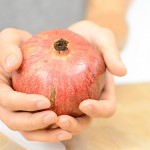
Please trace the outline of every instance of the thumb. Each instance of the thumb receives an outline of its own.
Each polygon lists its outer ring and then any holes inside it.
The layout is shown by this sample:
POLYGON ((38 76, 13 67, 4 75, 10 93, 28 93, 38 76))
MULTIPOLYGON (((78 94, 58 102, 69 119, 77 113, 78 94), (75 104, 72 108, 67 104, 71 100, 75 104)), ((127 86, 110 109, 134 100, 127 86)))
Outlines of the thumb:
POLYGON ((11 44, 13 45, 10 44, 8 46, 7 44, 7 48, 6 46, 3 50, 6 50, 2 53, 0 52, 2 64, 3 69, 7 72, 11 72, 17 69, 18 69, 21 64, 22 60, 22 56, 20 48, 15 45, 11 44))
POLYGON ((1 65, 6 72, 11 72, 17 69, 18 69, 22 62, 22 53, 20 48, 21 44, 31 36, 30 34, 24 31, 19 30, 12 28, 7 28, 9 29, 4 29, 0 34, 0 61, 1 65))
POLYGON ((108 29, 100 26, 92 22, 88 21, 84 20, 86 21, 81 21, 72 25, 67 29, 71 30, 84 37, 99 50, 102 54, 105 61, 107 67, 110 72, 115 75, 120 76, 124 76, 126 73, 127 72, 126 67, 122 62, 120 58, 120 53, 117 47, 116 42, 114 35, 111 30, 108 29))

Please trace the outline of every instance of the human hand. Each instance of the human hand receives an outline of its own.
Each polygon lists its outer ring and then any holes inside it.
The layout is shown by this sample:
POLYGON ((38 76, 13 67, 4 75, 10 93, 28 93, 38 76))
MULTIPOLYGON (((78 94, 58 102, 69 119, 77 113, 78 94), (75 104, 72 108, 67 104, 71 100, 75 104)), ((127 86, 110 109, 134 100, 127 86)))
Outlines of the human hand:
POLYGON ((115 87, 113 79, 113 75, 120 76, 124 76, 126 73, 126 68, 124 64, 122 62, 120 57, 120 53, 117 47, 114 35, 109 29, 101 27, 89 21, 81 21, 71 26, 69 29, 83 36, 84 37, 94 46, 102 53, 107 68, 106 73, 106 82, 105 86, 103 90, 99 101, 95 100, 87 100, 83 101, 80 105, 80 109, 86 114, 91 117, 109 117, 113 115, 115 111, 116 106, 115 97, 115 87))
MULTIPOLYGON (((101 99, 105 99, 104 104, 101 104, 98 100, 101 111, 97 111, 98 107, 94 113, 88 112, 84 112, 84 110, 82 111, 86 114, 92 117, 107 117, 112 115, 114 113, 115 109, 115 98, 113 82, 113 78, 111 74, 111 73, 120 76, 124 75, 126 72, 126 70, 124 66, 120 61, 119 57, 119 53, 116 49, 115 44, 112 33, 108 30, 104 28, 100 30, 104 29, 104 31, 98 31, 100 32, 95 31, 99 29, 99 27, 92 23, 87 21, 83 21, 76 24, 70 27, 70 31, 71 30, 80 34, 86 38, 90 42, 94 45, 98 47, 101 51, 103 55, 108 69, 107 74, 108 78, 107 79, 106 85, 109 85, 109 86, 105 86, 105 89, 101 97, 101 99), (97 36, 99 32, 100 33, 99 38, 95 37, 96 34, 97 36), (110 82, 112 86, 110 87, 109 83, 110 84, 110 82), (111 36, 113 40, 111 42, 111 36), (96 114, 99 114, 99 116, 96 116, 96 114), (107 40, 107 36, 109 37, 107 40), (110 48, 108 47, 106 46, 110 46, 110 48), (113 109, 109 109, 109 107, 111 108, 113 109), (87 27, 86 29, 84 28, 87 27), (113 100, 108 100, 111 99, 113 100), (105 112, 104 114, 102 113, 105 112)), ((54 131, 53 135, 57 135, 54 133, 63 129, 70 132, 69 133, 67 132, 63 134, 61 134, 62 140, 69 139, 74 134, 76 134, 80 132, 84 129, 89 126, 91 118, 87 116, 76 118, 76 119, 72 117, 65 115, 64 116, 60 116, 59 115, 57 125, 61 128, 53 130, 54 131)), ((51 130, 40 130, 35 130, 37 131, 29 132, 22 132, 22 133, 26 138, 30 140, 47 141, 57 141, 56 138, 53 140, 50 138, 51 134, 50 135, 51 130)), ((87 105, 86 104, 95 102, 93 107, 97 106, 97 101, 85 100, 86 101, 82 102, 80 106, 81 110, 82 110, 81 106, 87 105), (88 102, 86 103, 84 104, 84 102, 88 102)))
POLYGON ((11 28, 8 29, 4 29, 0 34, 0 120, 5 123, 5 125, 9 128, 13 130, 19 131, 26 139, 31 140, 42 141, 53 142, 57 142, 63 140, 69 139, 73 136, 67 131, 65 131, 61 129, 49 130, 51 129, 45 129, 49 126, 57 122, 58 118, 56 114, 53 111, 47 110, 45 112, 43 109, 49 108, 50 106, 50 100, 45 97, 41 95, 31 94, 27 94, 19 92, 14 91, 11 87, 11 72, 15 70, 21 65, 22 59, 22 54, 20 48, 21 44, 31 37, 31 35, 27 32, 11 28), (44 111, 38 111, 42 110, 44 111))
POLYGON ((69 31, 70 30, 79 34, 85 38, 102 53, 107 68, 106 73, 106 82, 99 101, 95 100, 85 100, 81 103, 79 107, 82 112, 86 114, 85 116, 77 118, 75 118, 68 116, 62 116, 58 117, 58 120, 57 125, 63 129, 67 131, 69 131, 73 134, 76 134, 80 132, 88 126, 89 126, 91 118, 107 118, 112 116, 115 112, 116 108, 115 87, 113 76, 114 75, 120 76, 124 76, 126 73, 126 69, 123 63, 121 62, 120 53, 117 47, 113 33, 108 29, 99 26, 91 22, 87 21, 82 21, 77 23, 76 23, 69 27, 69 31))

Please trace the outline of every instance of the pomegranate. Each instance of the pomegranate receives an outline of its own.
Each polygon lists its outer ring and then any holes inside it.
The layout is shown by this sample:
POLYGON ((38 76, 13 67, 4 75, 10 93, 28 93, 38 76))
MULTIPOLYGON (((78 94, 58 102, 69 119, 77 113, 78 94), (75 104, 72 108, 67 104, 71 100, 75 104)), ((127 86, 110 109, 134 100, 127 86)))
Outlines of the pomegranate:
POLYGON ((84 114, 79 110, 79 105, 83 100, 90 99, 94 99, 98 100, 105 83, 105 69, 106 69, 104 61, 100 51, 99 51, 88 43, 84 38, 77 34, 71 31, 67 30, 51 30, 49 31, 40 33, 34 36, 22 45, 21 48, 23 56, 23 61, 19 69, 12 73, 12 83, 14 90, 30 94, 40 94, 45 96, 49 99, 51 103, 51 107, 49 109, 54 111, 58 115, 68 115, 76 117, 84 114))

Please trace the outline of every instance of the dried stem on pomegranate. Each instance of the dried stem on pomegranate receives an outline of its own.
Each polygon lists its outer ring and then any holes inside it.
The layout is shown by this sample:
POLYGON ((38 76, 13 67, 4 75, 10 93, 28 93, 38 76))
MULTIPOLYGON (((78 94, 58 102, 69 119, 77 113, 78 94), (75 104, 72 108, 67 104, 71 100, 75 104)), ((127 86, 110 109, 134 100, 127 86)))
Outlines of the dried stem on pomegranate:
POLYGON ((66 40, 62 38, 60 39, 54 43, 54 47, 58 52, 59 50, 59 54, 61 51, 65 51, 69 49, 68 48, 67 46, 69 42, 66 40))

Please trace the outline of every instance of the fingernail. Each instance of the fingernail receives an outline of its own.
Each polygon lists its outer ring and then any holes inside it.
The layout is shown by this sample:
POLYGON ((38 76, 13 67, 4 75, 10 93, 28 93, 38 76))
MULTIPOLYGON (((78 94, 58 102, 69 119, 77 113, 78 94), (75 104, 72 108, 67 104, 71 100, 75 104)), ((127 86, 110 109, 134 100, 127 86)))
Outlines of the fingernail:
POLYGON ((82 108, 81 109, 86 112, 92 112, 93 108, 93 106, 91 105, 87 105, 82 108))
POLYGON ((52 121, 54 117, 54 116, 51 115, 53 114, 47 114, 43 119, 43 123, 47 125, 49 125, 52 121))
POLYGON ((120 55, 118 60, 124 67, 125 65, 120 55))
POLYGON ((65 134, 61 133, 57 136, 57 139, 61 141, 64 140, 68 140, 72 138, 72 137, 71 133, 69 136, 69 134, 67 135, 63 135, 65 134))
POLYGON ((121 57, 119 57, 119 62, 123 65, 124 65, 123 60, 122 61, 121 57))
POLYGON ((42 101, 38 101, 36 105, 37 108, 40 109, 45 109, 50 107, 50 102, 41 100, 42 101))
POLYGON ((120 63, 122 68, 124 68, 124 74, 126 74, 127 70, 126 66, 122 60, 120 58, 120 63))
POLYGON ((12 67, 14 63, 18 60, 17 56, 13 54, 9 55, 6 59, 5 64, 5 66, 8 68, 12 67))

